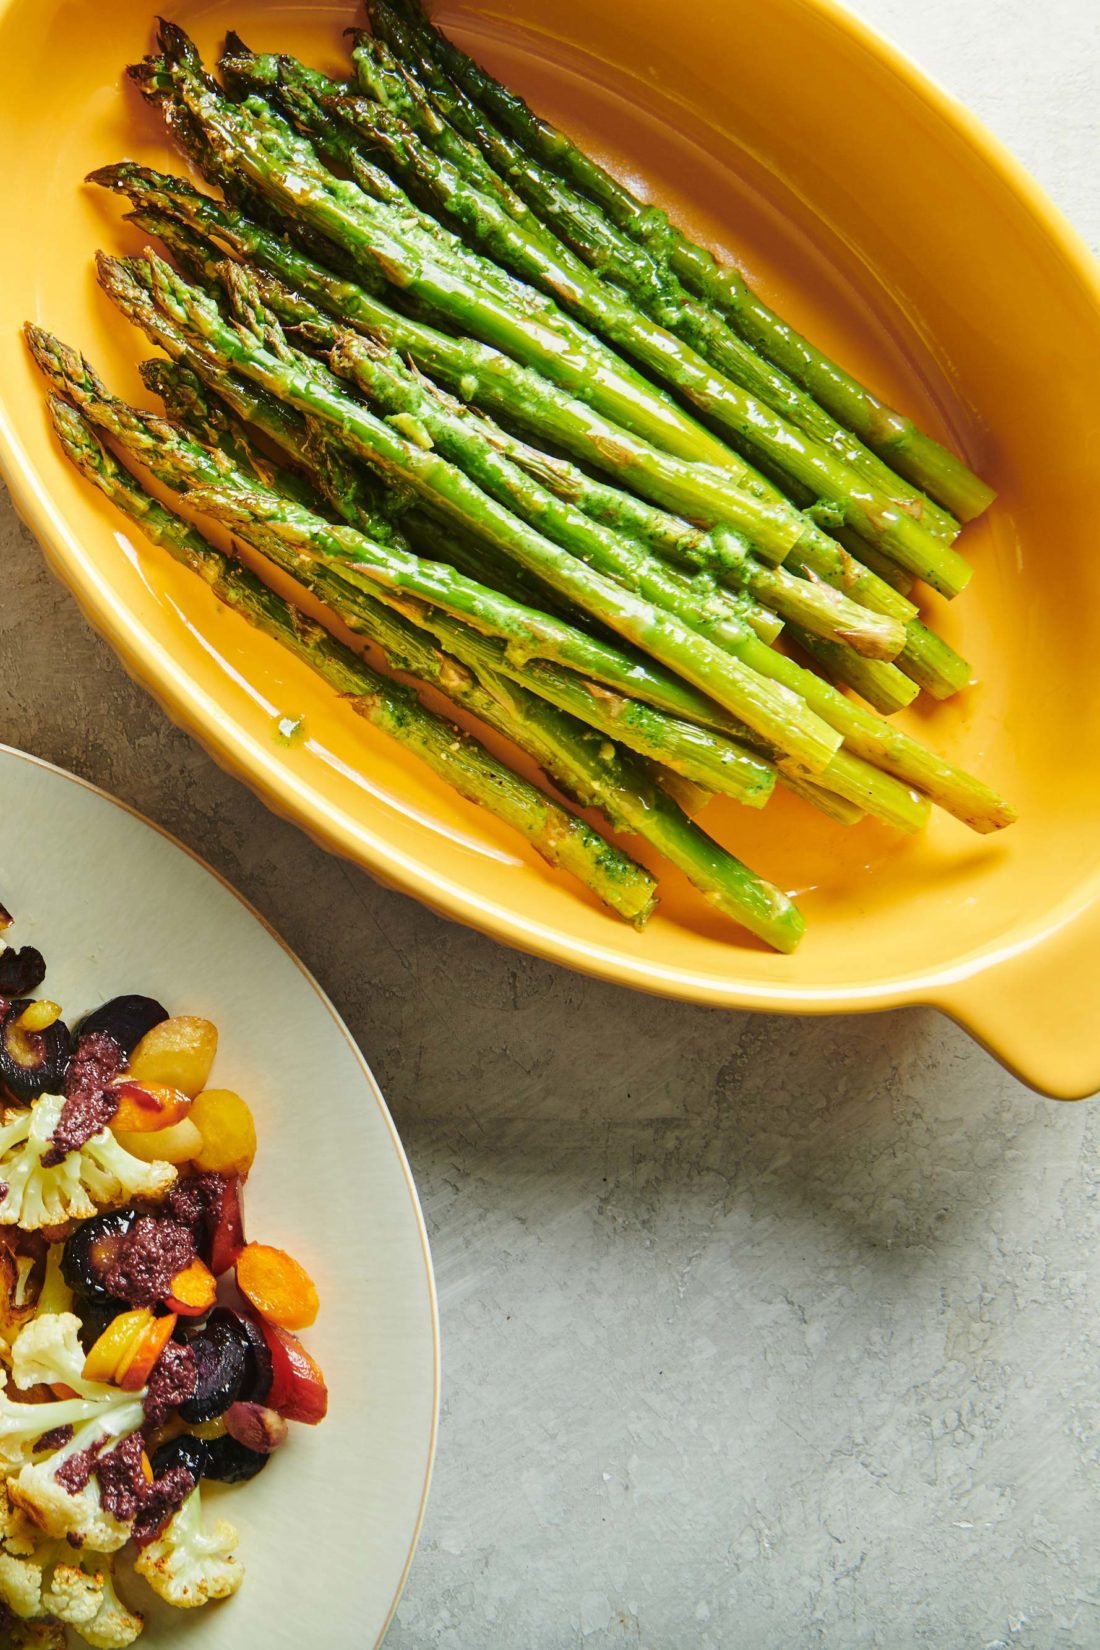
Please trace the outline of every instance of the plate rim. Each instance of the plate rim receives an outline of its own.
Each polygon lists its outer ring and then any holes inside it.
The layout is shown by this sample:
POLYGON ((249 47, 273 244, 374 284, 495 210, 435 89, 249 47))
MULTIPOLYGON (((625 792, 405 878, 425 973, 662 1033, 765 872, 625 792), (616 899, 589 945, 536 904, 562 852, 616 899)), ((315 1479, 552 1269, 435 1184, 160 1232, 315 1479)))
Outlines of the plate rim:
POLYGON ((418 1192, 405 1149, 383 1093, 359 1045, 318 980, 272 924, 227 878, 184 842, 129 803, 82 776, 34 754, 0 741, 0 760, 13 757, 58 776, 114 806, 179 850, 234 898, 282 950, 321 1003, 360 1068, 386 1126, 407 1191, 415 1223, 427 1286, 432 1346, 432 1413, 427 1458, 415 1522, 404 1562, 373 1650, 380 1650, 402 1596, 421 1535, 434 1468, 438 1438, 441 1391, 441 1344, 437 1289, 429 1237, 418 1192))
MULTIPOLYGON (((993 939, 964 954, 952 956, 917 974, 896 973, 872 982, 826 985, 775 979, 764 981, 670 966, 608 943, 594 945, 435 871, 379 837, 370 826, 327 801, 311 809, 312 787, 231 725, 219 708, 136 617, 112 603, 110 592, 46 489, 32 475, 28 456, 0 392, 0 472, 18 512, 89 622, 108 642, 126 670, 221 765, 256 792, 272 811, 290 820, 326 850, 335 852, 441 915, 474 928, 499 942, 614 985, 711 1007, 792 1014, 862 1013, 906 1006, 934 1006, 970 1025, 958 989, 1005 961, 1005 940, 993 939)), ((1003 141, 905 52, 835 0, 787 0, 846 36, 923 102, 975 152, 1045 231, 1052 246, 1100 313, 1100 264, 1075 228, 1003 141)), ((1027 952, 1070 922, 1097 898, 1100 867, 1056 908, 1013 932, 1008 952, 1027 952)), ((0 0, 0 21, 20 1, 0 0)), ((1018 1071, 1012 1058, 998 1048, 997 1057, 1018 1071)))

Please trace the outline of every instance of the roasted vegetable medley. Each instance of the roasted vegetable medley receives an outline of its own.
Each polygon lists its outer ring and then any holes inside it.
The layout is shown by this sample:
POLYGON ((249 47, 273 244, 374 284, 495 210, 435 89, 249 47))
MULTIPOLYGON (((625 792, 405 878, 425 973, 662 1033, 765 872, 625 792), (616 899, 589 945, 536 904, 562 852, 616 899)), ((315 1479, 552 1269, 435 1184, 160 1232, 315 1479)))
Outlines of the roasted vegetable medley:
MULTIPOLYGON (((142 1631, 143 1617, 118 1595, 114 1556, 130 1547, 134 1570, 167 1604, 190 1609, 234 1594, 244 1576, 231 1524, 203 1517, 202 1481, 234 1483, 255 1477, 286 1439, 290 1420, 314 1424, 326 1416, 327 1392, 321 1371, 295 1335, 318 1316, 318 1291, 302 1266, 281 1249, 245 1239, 243 1192, 258 1143, 252 1113, 240 1095, 209 1086, 219 1038, 208 1019, 173 1015, 151 997, 115 997, 69 1028, 57 1003, 34 995, 46 977, 45 961, 34 948, 13 949, 0 937, 0 1644, 62 1650, 67 1627, 101 1650, 130 1645, 142 1631)), ((12 925, 0 905, 0 936, 12 925)))

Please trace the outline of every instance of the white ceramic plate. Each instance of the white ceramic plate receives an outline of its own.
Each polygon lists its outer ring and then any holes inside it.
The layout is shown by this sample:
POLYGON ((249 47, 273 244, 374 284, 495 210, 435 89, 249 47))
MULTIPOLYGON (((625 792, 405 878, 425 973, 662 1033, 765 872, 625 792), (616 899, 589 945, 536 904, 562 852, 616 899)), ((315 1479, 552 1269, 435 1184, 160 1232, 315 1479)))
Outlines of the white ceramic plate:
POLYGON ((413 1181, 384 1099, 351 1037, 312 977, 250 907, 198 859, 122 804, 60 770, 0 745, 0 898, 17 920, 9 939, 38 946, 50 966, 43 992, 62 1003, 69 1021, 119 992, 152 994, 173 1012, 207 1015, 221 1031, 214 1079, 246 1095, 256 1114, 260 1144, 247 1195, 247 1234, 289 1248, 316 1278, 323 1302, 318 1324, 303 1337, 325 1371, 330 1391, 330 1415, 320 1427, 293 1426, 288 1445, 253 1483, 203 1496, 238 1527, 246 1578, 235 1599, 191 1613, 158 1606, 143 1585, 127 1590, 127 1601, 150 1614, 140 1645, 201 1650, 367 1650, 382 1639, 405 1578, 421 1522, 433 1455, 438 1405, 438 1329, 430 1254, 413 1181))

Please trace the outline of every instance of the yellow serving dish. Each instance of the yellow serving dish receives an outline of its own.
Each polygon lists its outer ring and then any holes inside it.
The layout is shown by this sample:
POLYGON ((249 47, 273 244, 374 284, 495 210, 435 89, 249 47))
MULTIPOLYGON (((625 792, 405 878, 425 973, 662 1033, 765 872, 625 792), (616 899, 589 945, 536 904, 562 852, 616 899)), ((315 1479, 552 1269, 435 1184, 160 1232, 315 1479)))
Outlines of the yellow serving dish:
MULTIPOLYGON (((959 603, 936 602, 935 621, 974 664, 977 685, 953 703, 902 718, 948 756, 980 772, 1019 806, 1021 823, 994 839, 978 838, 944 815, 917 841, 865 824, 845 832, 783 795, 760 814, 714 802, 705 821, 735 851, 800 898, 810 927, 798 954, 781 958, 740 938, 675 874, 662 872, 662 907, 645 932, 636 934, 438 782, 128 528, 70 471, 49 434, 39 382, 17 332, 29 316, 83 347, 117 391, 143 398, 135 364, 146 350, 96 290, 90 257, 95 247, 138 249, 115 201, 80 182, 89 168, 129 155, 178 170, 180 162, 120 72, 151 45, 149 1, 0 0, 0 215, 6 248, 0 279, 0 459, 19 508, 90 619, 168 710, 273 807, 388 882, 505 941, 621 983, 705 1003, 775 1011, 832 1012, 932 1003, 959 1020, 1022 1078, 1055 1097, 1077 1098, 1100 1086, 1100 706, 1100 575, 1094 482, 1100 349, 1097 269, 1070 229, 1013 160, 955 103, 829 0, 691 0, 671 15, 665 0, 489 0, 438 14, 459 40, 703 239, 735 257, 778 310, 966 458, 1000 490, 999 504, 963 538, 977 575, 959 603), (302 725, 289 741, 278 730, 282 718, 302 725)), ((352 5, 186 0, 173 13, 211 54, 230 25, 257 49, 288 49, 335 71, 346 61, 339 34, 360 19, 352 5)))

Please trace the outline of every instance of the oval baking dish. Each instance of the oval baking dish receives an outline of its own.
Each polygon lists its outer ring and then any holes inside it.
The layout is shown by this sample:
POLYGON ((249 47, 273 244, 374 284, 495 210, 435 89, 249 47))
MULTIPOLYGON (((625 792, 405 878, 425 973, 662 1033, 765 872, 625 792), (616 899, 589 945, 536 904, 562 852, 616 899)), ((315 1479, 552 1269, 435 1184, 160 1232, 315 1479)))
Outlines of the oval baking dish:
MULTIPOLYGON (((0 219, 15 232, 0 278, 0 461, 20 510, 92 622, 168 710, 272 806, 379 877, 502 940, 627 985, 710 1004, 776 1011, 835 1012, 931 1003, 958 1019, 1025 1080, 1055 1097, 1080 1097, 1100 1085, 1100 854, 1100 710, 1097 706, 1100 594, 1092 465, 1100 343, 1097 269, 1072 232, 1010 157, 956 104, 828 0, 688 0, 671 31, 660 0, 497 0, 438 12, 454 36, 705 241, 737 260, 778 310, 962 455, 999 490, 998 504, 961 542, 977 571, 961 603, 936 603, 936 623, 974 664, 976 685, 944 707, 902 715, 936 748, 984 776, 1019 807, 1021 822, 992 841, 941 815, 919 840, 816 822, 795 799, 780 796, 760 815, 712 802, 706 825, 763 873, 800 897, 808 936, 792 958, 740 943, 683 881, 662 874, 662 907, 643 934, 619 923, 353 715, 330 692, 124 526, 69 470, 49 434, 39 385, 18 333, 28 317, 81 344, 118 390, 141 400, 133 339, 95 289, 90 256, 97 245, 134 250, 142 243, 111 201, 80 183, 88 169, 128 155, 171 168, 176 160, 121 75, 148 48, 153 15, 144 0, 81 8, 49 0, 0 0, 0 128, 11 163, 0 180, 0 219)), ((340 30, 359 20, 353 5, 185 0, 174 13, 207 52, 234 26, 258 49, 288 49, 333 70, 345 62, 340 30)))

